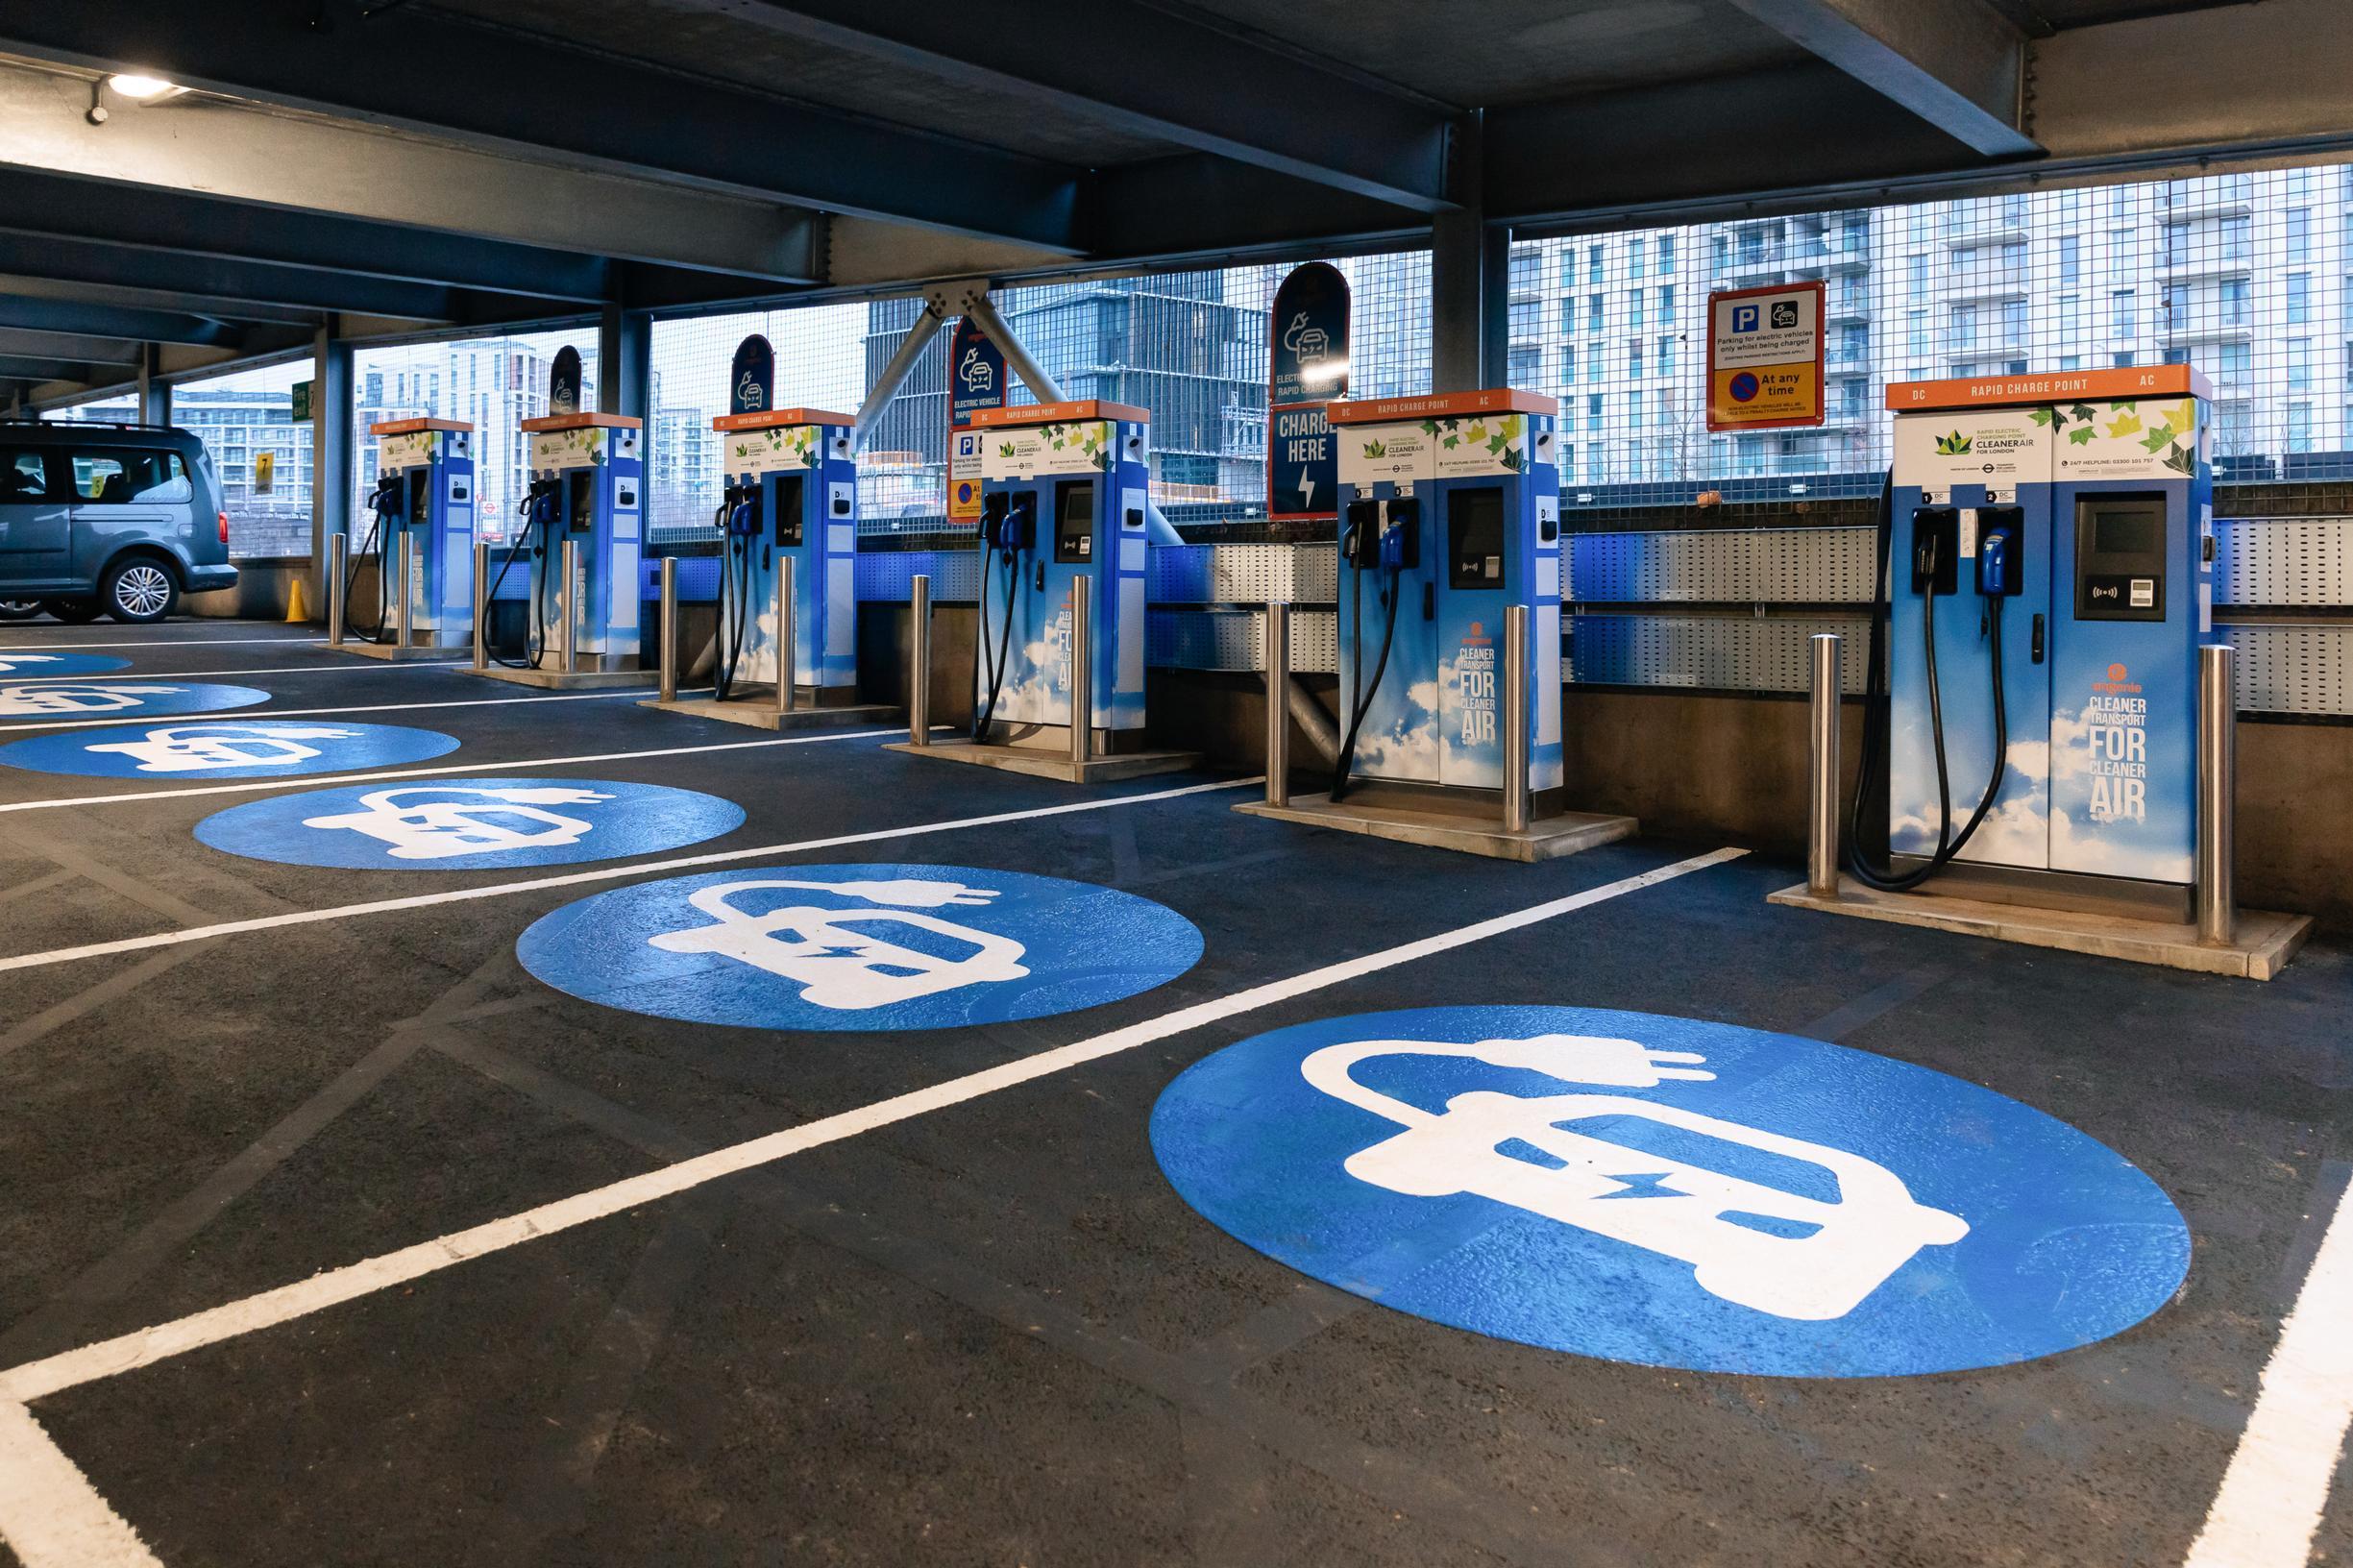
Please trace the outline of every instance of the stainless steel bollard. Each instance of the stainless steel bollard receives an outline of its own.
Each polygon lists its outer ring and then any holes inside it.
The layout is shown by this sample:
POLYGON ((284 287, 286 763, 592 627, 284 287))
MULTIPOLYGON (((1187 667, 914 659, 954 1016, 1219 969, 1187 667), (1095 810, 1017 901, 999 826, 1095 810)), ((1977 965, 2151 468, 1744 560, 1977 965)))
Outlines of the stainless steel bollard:
POLYGON ((2236 718, 2233 648, 2226 644, 2207 644, 2198 649, 2195 902, 2198 941, 2206 945, 2232 945, 2236 940, 2235 871, 2236 718))
POLYGON ((1073 578, 1071 591, 1069 643, 1070 762, 1075 770, 1083 770, 1089 761, 1091 724, 1091 579, 1083 574, 1073 578))
POLYGON ((558 619, 561 626, 563 649, 560 669, 567 674, 576 672, 578 649, 577 561, 578 547, 576 541, 568 539, 563 542, 559 559, 561 577, 558 590, 558 619))
POLYGON ((908 715, 910 746, 929 747, 931 625, 930 576, 919 573, 912 577, 910 657, 908 715))
POLYGON ((490 602, 489 562, 491 550, 488 542, 477 537, 473 549, 472 626, 472 669, 479 673, 487 668, 487 624, 490 602))
POLYGON ((1504 666, 1502 674, 1502 700, 1504 709, 1503 823, 1506 833, 1523 833, 1528 830, 1531 811, 1530 787, 1532 739, 1529 690, 1529 637, 1527 606, 1516 604, 1506 607, 1504 622, 1504 666))
POLYGON ((775 711, 780 717, 793 711, 797 679, 797 630, 795 623, 795 557, 779 552, 775 564, 776 679, 775 711))
POLYGON ((1835 897, 1839 889, 1838 851, 1838 803, 1840 780, 1840 705, 1843 686, 1842 639, 1837 633, 1822 633, 1810 638, 1811 667, 1809 696, 1810 757, 1807 846, 1807 884, 1810 894, 1835 897))
POLYGON ((676 557, 665 555, 659 564, 658 659, 659 679, 658 701, 675 702, 677 695, 677 633, 676 557))
POLYGON ((1264 622, 1264 650, 1266 711, 1265 733, 1265 803, 1272 807, 1287 806, 1289 796, 1289 729, 1288 696, 1290 654, 1289 604, 1278 601, 1267 604, 1264 622))
POLYGON ((338 649, 344 645, 344 599, 348 539, 341 531, 329 535, 326 579, 326 606, 328 625, 328 646, 338 649))
POLYGON ((395 619, 395 646, 404 649, 411 646, 413 629, 410 586, 413 541, 408 529, 404 527, 395 536, 395 558, 391 564, 394 574, 393 587, 397 608, 395 619))

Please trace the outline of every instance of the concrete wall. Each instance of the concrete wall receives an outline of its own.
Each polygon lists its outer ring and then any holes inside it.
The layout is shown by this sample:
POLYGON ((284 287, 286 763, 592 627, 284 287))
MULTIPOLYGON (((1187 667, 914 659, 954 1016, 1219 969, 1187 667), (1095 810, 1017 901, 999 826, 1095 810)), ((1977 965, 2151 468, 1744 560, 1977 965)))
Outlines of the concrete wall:
MULTIPOLYGON (((181 601, 180 613, 195 617, 283 621, 288 606, 294 579, 308 576, 306 561, 238 561, 239 580, 234 588, 186 595, 181 601)), ((311 617, 323 625, 324 605, 310 605, 311 617)))

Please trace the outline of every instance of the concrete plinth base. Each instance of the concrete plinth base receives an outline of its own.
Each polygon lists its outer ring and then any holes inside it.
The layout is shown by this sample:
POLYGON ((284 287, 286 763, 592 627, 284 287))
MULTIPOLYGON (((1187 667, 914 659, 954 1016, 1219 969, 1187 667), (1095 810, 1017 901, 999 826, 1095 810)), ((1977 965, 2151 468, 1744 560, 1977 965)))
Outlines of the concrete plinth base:
POLYGON ((1836 896, 1815 895, 1802 884, 1769 894, 1771 903, 2187 970, 2262 980, 2276 977, 2302 945, 2312 927, 2311 918, 2244 909, 2238 916, 2238 940, 2227 948, 2200 944, 2194 925, 2138 920, 2123 917, 1984 902, 1937 894, 1882 893, 1843 877, 1836 896))
POLYGON ((1631 836, 1640 825, 1633 817, 1571 812, 1535 820, 1525 832, 1507 832, 1501 823, 1446 812, 1389 804, 1370 805, 1348 801, 1336 805, 1327 796, 1294 797, 1287 805, 1276 806, 1261 801, 1237 804, 1236 812, 1405 843, 1528 863, 1558 858, 1631 836))
POLYGON ((519 685, 542 689, 576 691, 657 685, 660 672, 654 670, 584 668, 569 673, 554 669, 512 669, 494 663, 484 669, 466 673, 519 685))
POLYGON ((640 706, 734 723, 772 731, 849 727, 904 722, 902 709, 883 704, 852 704, 821 707, 805 695, 791 711, 779 714, 774 705, 773 687, 722 702, 706 695, 671 700, 642 699, 640 706))
POLYGON ((1191 751, 1146 751, 1092 757, 1082 768, 1073 764, 1066 751, 980 743, 959 739, 939 741, 924 747, 891 742, 885 748, 931 758, 981 766, 1075 784, 1099 783, 1187 770, 1199 765, 1202 753, 1191 751))
POLYGON ((418 645, 403 646, 349 640, 339 646, 326 644, 322 650, 331 653, 347 653, 388 662, 400 662, 423 660, 466 661, 471 659, 471 647, 450 648, 418 645))

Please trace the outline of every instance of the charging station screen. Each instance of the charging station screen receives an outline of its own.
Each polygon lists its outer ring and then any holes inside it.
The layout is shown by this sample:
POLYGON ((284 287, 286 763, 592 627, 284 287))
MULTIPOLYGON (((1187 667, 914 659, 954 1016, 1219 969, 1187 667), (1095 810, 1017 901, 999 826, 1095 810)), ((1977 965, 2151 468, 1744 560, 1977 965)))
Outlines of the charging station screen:
POLYGON ((1055 560, 1059 562, 1082 562, 1091 558, 1094 503, 1094 483, 1091 479, 1065 483, 1058 487, 1056 501, 1055 560))
POLYGON ((1458 490, 1448 501, 1450 561, 1450 587, 1471 589, 1501 588, 1505 581, 1504 496, 1499 486, 1458 490))
POLYGON ((2160 517, 2138 507, 2130 510, 2104 510, 2096 514, 2095 525, 2095 548, 2100 554, 2133 554, 2153 553, 2161 548, 2162 523, 2160 517))

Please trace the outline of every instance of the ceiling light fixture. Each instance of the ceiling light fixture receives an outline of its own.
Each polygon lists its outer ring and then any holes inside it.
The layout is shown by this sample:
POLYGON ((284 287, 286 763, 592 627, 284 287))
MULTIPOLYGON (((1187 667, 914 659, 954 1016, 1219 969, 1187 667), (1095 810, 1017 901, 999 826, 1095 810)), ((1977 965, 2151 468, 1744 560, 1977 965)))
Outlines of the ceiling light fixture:
POLYGON ((108 86, 117 94, 137 101, 146 101, 173 91, 176 85, 164 78, 141 73, 117 73, 108 78, 108 86))

